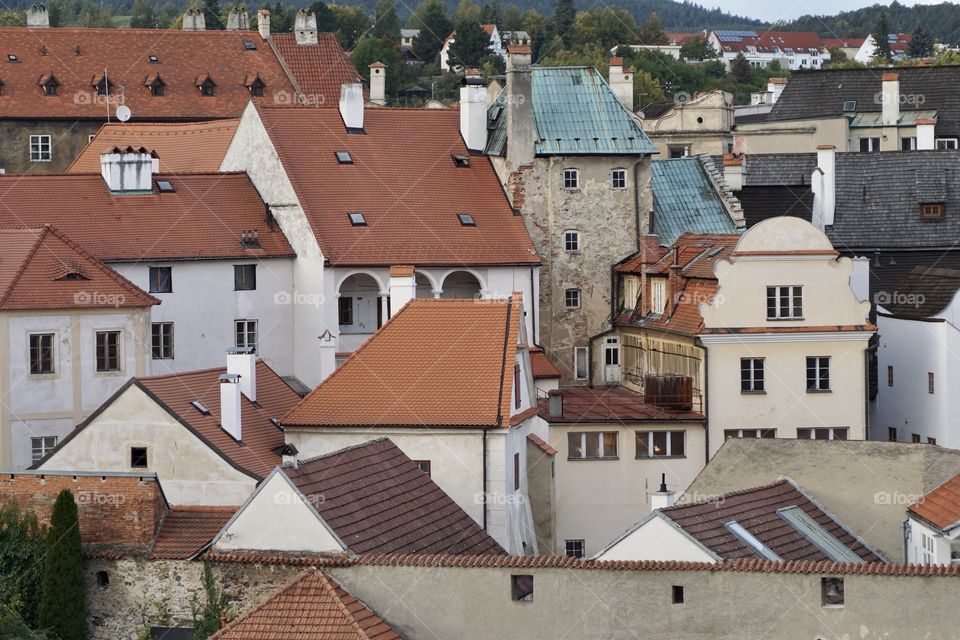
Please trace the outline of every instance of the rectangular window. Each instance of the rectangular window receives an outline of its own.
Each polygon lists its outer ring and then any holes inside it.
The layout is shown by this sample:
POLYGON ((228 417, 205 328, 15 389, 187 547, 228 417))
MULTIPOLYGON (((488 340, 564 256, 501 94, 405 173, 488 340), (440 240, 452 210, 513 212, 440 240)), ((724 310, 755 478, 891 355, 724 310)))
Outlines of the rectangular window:
POLYGON ((52 144, 50 135, 30 135, 30 160, 33 162, 50 162, 52 159, 52 144))
POLYGON ((680 604, 684 603, 684 587, 679 585, 672 585, 672 600, 673 604, 680 604))
POLYGON ((922 547, 921 560, 921 564, 933 564, 935 557, 934 538, 928 534, 921 532, 921 549, 922 547))
POLYGON ((890 388, 894 385, 894 369, 892 365, 887 365, 887 383, 890 388))
POLYGON ((924 203, 920 205, 921 211, 921 218, 928 219, 934 219, 943 218, 945 213, 945 208, 943 203, 924 203))
POLYGON ((724 440, 732 438, 765 439, 771 439, 776 438, 776 429, 734 429, 724 430, 724 440))
POLYGON ((568 432, 568 459, 608 459, 617 457, 617 432, 605 432, 594 431, 590 432, 568 432))
POLYGON ((667 278, 651 278, 651 313, 658 314, 662 314, 665 309, 667 294, 667 278))
POLYGON ((802 286, 769 286, 766 288, 767 294, 767 320, 788 319, 802 319, 802 286))
POLYGON ((935 143, 936 149, 941 150, 956 150, 958 147, 957 142, 957 138, 936 138, 935 143))
POLYGON ((897 428, 892 427, 888 427, 888 441, 892 442, 896 442, 898 439, 897 428))
POLYGON ((532 601, 534 591, 534 576, 530 575, 511 575, 511 592, 512 600, 517 601, 532 601))
POLYGON ((907 151, 916 150, 916 137, 905 137, 901 139, 901 150, 907 151))
POLYGON ((612 189, 619 190, 626 189, 626 169, 612 169, 611 175, 612 189))
POLYGON ((580 250, 580 235, 578 231, 574 230, 567 230, 564 234, 564 247, 566 252, 576 252, 580 250))
POLYGON ((584 556, 585 541, 582 539, 567 539, 565 542, 565 555, 570 557, 583 558, 584 556))
POLYGON ((513 380, 514 396, 515 408, 519 409, 521 405, 522 401, 521 376, 521 366, 515 363, 514 370, 514 376, 513 380))
POLYGON ((248 348, 256 352, 257 346, 257 320, 235 320, 235 336, 236 334, 235 345, 238 348, 248 348))
POLYGON ((107 372, 120 371, 120 331, 104 331, 102 332, 96 332, 96 371, 101 372, 107 372))
POLYGON ((937 443, 936 438, 932 437, 927 437, 927 443, 932 445, 936 445, 937 443))
POLYGON ((848 440, 848 427, 824 427, 822 428, 797 428, 797 439, 803 439, 830 440, 848 440))
POLYGON ((835 577, 823 577, 821 580, 821 603, 822 607, 844 607, 844 579, 835 577))
POLYGON ((353 325, 353 298, 349 296, 341 296, 338 300, 338 305, 339 325, 353 325))
POLYGON ((586 380, 588 377, 588 348, 584 347, 574 347, 574 375, 576 380, 586 380))
POLYGON ((741 358, 741 393, 760 393, 764 392, 764 358, 741 358))
POLYGON ((147 468, 148 464, 147 447, 131 447, 131 468, 147 468))
POLYGON ((431 474, 431 464, 430 460, 414 460, 420 470, 425 473, 429 477, 431 474))
POLYGON ((830 357, 806 357, 806 388, 807 392, 830 391, 829 367, 830 357))
POLYGON ((40 460, 56 447, 58 440, 58 436, 43 436, 39 437, 31 437, 31 444, 32 462, 35 463, 40 460))
POLYGON ((563 188, 567 190, 575 190, 579 188, 579 169, 565 169, 563 173, 563 188))
POLYGON ((568 309, 575 309, 581 306, 580 289, 567 289, 565 292, 565 307, 568 309))
POLYGON ((173 322, 161 322, 159 323, 152 323, 151 331, 152 359, 172 359, 174 356, 174 347, 173 322))
POLYGON ((172 292, 172 267, 149 267, 149 293, 168 293, 172 292))
POLYGON ((53 346, 54 334, 50 333, 44 333, 40 334, 30 334, 29 339, 29 352, 30 374, 35 375, 51 374, 54 373, 54 367, 53 346))
POLYGON ((935 377, 933 372, 928 372, 928 394, 935 394, 935 377))
POLYGON ((236 291, 256 290, 256 264, 248 264, 246 265, 234 265, 234 286, 236 291))
POLYGON ((865 137, 859 139, 859 147, 861 152, 878 152, 880 149, 880 138, 876 137, 865 137))
POLYGON ((514 475, 514 489, 515 491, 520 489, 520 454, 515 452, 513 457, 514 475))
POLYGON ((912 443, 919 443, 921 442, 921 438, 920 434, 912 433, 911 438, 912 443))
POLYGON ((685 453, 685 431, 637 431, 636 436, 636 458, 673 457, 683 457, 685 453))

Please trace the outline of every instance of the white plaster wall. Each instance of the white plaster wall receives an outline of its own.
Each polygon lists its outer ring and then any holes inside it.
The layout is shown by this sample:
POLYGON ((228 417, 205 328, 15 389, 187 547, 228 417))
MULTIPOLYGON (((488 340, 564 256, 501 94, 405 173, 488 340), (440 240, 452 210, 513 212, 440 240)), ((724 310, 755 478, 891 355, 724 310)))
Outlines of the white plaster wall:
POLYGON ((43 465, 42 469, 88 471, 130 471, 130 447, 141 446, 148 448, 148 466, 146 470, 157 474, 170 505, 240 505, 256 486, 256 479, 234 468, 173 418, 137 387, 130 387, 69 442, 43 465))
POLYGON ((920 521, 910 517, 906 519, 909 527, 909 539, 906 544, 907 550, 907 562, 913 564, 921 564, 924 560, 922 547, 924 534, 933 538, 933 559, 929 564, 951 565, 951 539, 920 521))
POLYGON ((57 316, 13 317, 9 318, 9 340, 7 346, 9 357, 9 383, 10 393, 8 401, 11 414, 43 412, 72 412, 74 379, 72 363, 74 352, 71 315, 58 315, 57 316), (54 333, 54 374, 32 377, 29 372, 29 333, 54 333))
POLYGON ((11 459, 13 468, 18 469, 27 468, 33 464, 32 453, 32 437, 41 437, 56 436, 60 443, 73 429, 75 425, 73 418, 40 418, 37 419, 13 420, 10 425, 11 459))
POLYGON ((151 360, 151 373, 156 375, 225 366, 226 351, 235 346, 234 321, 238 319, 254 319, 258 321, 258 353, 279 375, 293 375, 295 346, 290 337, 293 333, 294 319, 293 306, 288 300, 293 288, 293 258, 254 260, 138 263, 115 263, 110 266, 144 290, 149 291, 149 267, 172 267, 172 293, 151 293, 162 302, 151 310, 151 322, 174 322, 174 359, 151 360), (256 291, 234 291, 234 265, 256 264, 256 291))
POLYGON ((652 518, 597 558, 598 560, 665 561, 716 562, 716 560, 660 516, 652 518))

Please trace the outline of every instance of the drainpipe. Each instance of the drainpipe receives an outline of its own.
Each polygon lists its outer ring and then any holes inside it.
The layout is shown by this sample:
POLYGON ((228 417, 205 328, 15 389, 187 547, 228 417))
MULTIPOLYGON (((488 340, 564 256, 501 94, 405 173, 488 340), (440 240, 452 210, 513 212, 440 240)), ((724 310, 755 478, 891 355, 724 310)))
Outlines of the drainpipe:
POLYGON ((909 519, 904 521, 902 525, 903 529, 903 562, 906 563, 908 562, 908 550, 909 542, 911 535, 910 523, 909 519))
POLYGON ((708 400, 709 396, 708 390, 709 384, 708 361, 708 350, 699 339, 695 339, 695 345, 700 342, 699 346, 703 349, 704 357, 703 361, 704 363, 704 384, 702 404, 702 410, 705 417, 704 425, 705 431, 705 464, 708 464, 710 459, 710 446, 708 400))
POLYGON ((537 304, 531 304, 532 328, 533 330, 532 343, 536 345, 540 345, 539 336, 539 330, 537 316, 537 309, 539 302, 539 296, 534 296, 535 288, 534 267, 530 267, 529 271, 530 277, 530 301, 537 304))
POLYGON ((482 494, 483 505, 482 524, 484 532, 487 532, 487 491, 486 493, 487 484, 487 429, 483 429, 482 442, 482 494))

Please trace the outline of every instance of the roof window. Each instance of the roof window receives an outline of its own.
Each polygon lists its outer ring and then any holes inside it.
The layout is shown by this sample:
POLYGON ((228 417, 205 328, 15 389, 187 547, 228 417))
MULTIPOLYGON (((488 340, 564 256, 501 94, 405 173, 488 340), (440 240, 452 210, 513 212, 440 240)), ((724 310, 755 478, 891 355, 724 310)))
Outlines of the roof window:
POLYGON ((847 100, 843 102, 843 112, 852 112, 856 110, 856 100, 847 100))
POLYGON ((945 213, 945 208, 943 203, 921 203, 920 208, 921 218, 928 219, 936 219, 943 218, 945 213))
POLYGON ((462 226, 476 227, 476 222, 473 216, 468 213, 462 212, 457 214, 459 221, 462 226))
POLYGON ((803 536, 834 562, 853 563, 862 563, 863 559, 840 541, 798 506, 792 506, 777 510, 777 514, 783 519, 789 523, 791 527, 803 536))
POLYGON ((243 40, 243 45, 245 50, 256 50, 257 48, 255 44, 252 40, 248 39, 244 39, 246 40, 243 40))
POLYGON ((765 545, 738 522, 734 521, 730 521, 724 525, 729 531, 764 559, 779 562, 783 560, 780 557, 765 545))
POLYGON ((203 415, 208 416, 210 415, 210 410, 204 406, 201 402, 197 401, 191 401, 191 405, 199 412, 203 415))
POLYGON ((367 225, 363 212, 351 212, 347 215, 352 226, 365 226, 367 225))
POLYGON ((156 182, 158 190, 163 193, 172 193, 176 191, 171 182, 167 180, 159 180, 156 182))
POLYGON ((455 167, 470 167, 470 160, 468 156, 456 154, 453 154, 452 157, 455 167))
POLYGON ((152 64, 159 64, 159 60, 158 56, 154 55, 150 55, 148 58, 149 63, 152 64))
POLYGON ((339 164, 353 164, 353 160, 351 154, 347 151, 336 151, 335 156, 339 164))
POLYGON ((18 57, 14 54, 8 54, 7 57, 8 61, 12 63, 16 63, 19 62, 18 57))

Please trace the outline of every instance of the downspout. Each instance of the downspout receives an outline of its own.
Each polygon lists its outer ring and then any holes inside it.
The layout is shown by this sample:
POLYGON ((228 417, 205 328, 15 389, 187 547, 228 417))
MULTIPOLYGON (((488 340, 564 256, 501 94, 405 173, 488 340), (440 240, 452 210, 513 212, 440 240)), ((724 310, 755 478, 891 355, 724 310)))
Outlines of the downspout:
POLYGON ((534 295, 535 289, 534 267, 530 267, 530 297, 533 334, 532 344, 540 345, 539 339, 540 335, 537 316, 537 309, 539 301, 539 296, 534 295))
POLYGON ((487 429, 484 427, 482 438, 482 490, 481 494, 483 502, 482 524, 484 532, 487 532, 488 512, 487 502, 488 504, 487 487, 487 429))
POLYGON ((709 414, 708 409, 709 395, 708 391, 709 383, 708 354, 708 350, 699 338, 694 343, 700 343, 700 346, 703 350, 704 356, 703 360, 704 364, 704 383, 702 407, 705 419, 704 423, 705 435, 705 464, 709 464, 710 456, 709 414))
MULTIPOLYGON (((507 303, 504 339, 501 364, 500 383, 498 388, 497 403, 497 410, 496 423, 498 428, 502 428, 504 416, 501 412, 501 401, 503 394, 506 372, 506 361, 511 322, 513 299, 512 296, 507 303)), ((487 532, 487 505, 488 501, 487 486, 487 436, 488 428, 483 429, 482 457, 483 471, 482 469, 483 495, 483 529, 487 532)))

